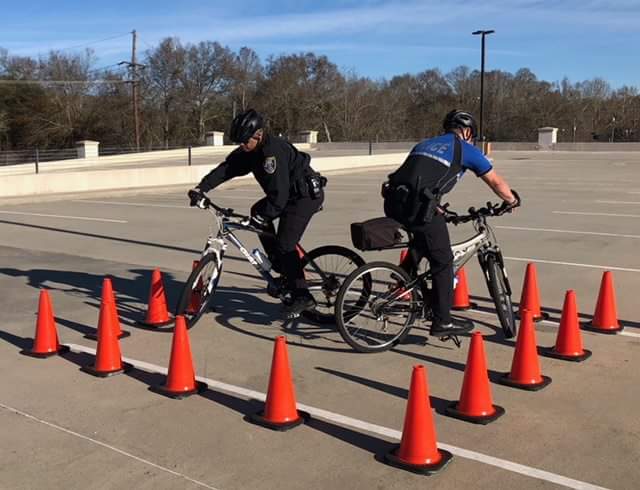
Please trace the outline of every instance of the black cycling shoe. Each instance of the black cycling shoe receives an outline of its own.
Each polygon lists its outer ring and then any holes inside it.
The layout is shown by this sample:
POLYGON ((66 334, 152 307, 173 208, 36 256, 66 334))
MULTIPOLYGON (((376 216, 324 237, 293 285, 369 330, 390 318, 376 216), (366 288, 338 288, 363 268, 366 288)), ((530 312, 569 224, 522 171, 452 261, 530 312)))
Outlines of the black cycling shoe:
POLYGON ((473 321, 466 319, 453 319, 451 323, 447 324, 444 324, 434 321, 430 329, 430 336, 437 337, 439 338, 453 336, 469 332, 473 330, 474 326, 473 321))
POLYGON ((308 292, 305 294, 301 294, 293 298, 292 301, 284 306, 283 311, 284 315, 286 319, 293 319, 297 318, 305 311, 315 308, 317 304, 314 298, 308 292))

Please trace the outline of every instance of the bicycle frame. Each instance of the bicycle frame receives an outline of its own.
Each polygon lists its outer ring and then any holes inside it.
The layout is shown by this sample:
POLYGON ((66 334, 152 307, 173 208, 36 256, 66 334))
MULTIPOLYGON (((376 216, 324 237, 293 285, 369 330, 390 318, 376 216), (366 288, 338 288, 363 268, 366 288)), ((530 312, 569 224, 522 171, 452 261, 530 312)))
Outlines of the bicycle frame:
MULTIPOLYGON (((228 247, 226 240, 234 245, 251 265, 255 268, 264 280, 272 287, 276 287, 276 283, 272 274, 262 266, 246 248, 238 237, 234 234, 233 230, 238 230, 251 231, 257 233, 261 233, 260 231, 252 227, 247 222, 241 222, 233 221, 226 217, 221 218, 217 213, 212 212, 218 222, 218 231, 215 237, 213 233, 208 237, 207 244, 202 254, 204 256, 209 253, 216 253, 219 265, 218 278, 219 276, 224 255, 228 247)), ((326 275, 312 259, 309 263, 316 273, 318 273, 323 280, 326 280, 326 275)), ((299 244, 297 246, 298 251, 302 257, 307 256, 306 250, 299 244)))

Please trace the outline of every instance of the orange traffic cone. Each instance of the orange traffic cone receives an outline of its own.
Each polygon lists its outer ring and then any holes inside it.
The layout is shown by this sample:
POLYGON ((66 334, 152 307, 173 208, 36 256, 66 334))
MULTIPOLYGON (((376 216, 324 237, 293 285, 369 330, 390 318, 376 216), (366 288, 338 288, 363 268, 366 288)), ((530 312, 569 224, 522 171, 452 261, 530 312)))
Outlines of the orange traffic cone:
POLYGON ((452 309, 460 311, 463 310, 468 310, 477 307, 477 304, 470 302, 466 274, 463 267, 459 269, 457 276, 457 284, 454 289, 453 304, 452 309))
POLYGON ((426 474, 432 474, 438 472, 448 464, 452 457, 450 452, 437 448, 436 441, 436 435, 430 403, 426 377, 426 368, 422 365, 416 365, 413 370, 402 435, 401 442, 384 456, 385 461, 394 466, 417 473, 426 474))
MULTIPOLYGON (((129 331, 122 330, 117 309, 115 296, 112 285, 112 282, 110 278, 105 278, 103 282, 101 302, 107 304, 111 310, 112 316, 115 320, 117 336, 120 339, 131 335, 129 331)), ((97 340, 97 331, 94 333, 89 333, 85 335, 85 338, 97 340)))
POLYGON ((531 314, 528 310, 524 310, 521 321, 512 362, 511 371, 500 378, 499 382, 505 385, 532 391, 536 391, 541 389, 551 383, 551 378, 541 375, 539 361, 537 351, 535 329, 531 314))
POLYGON ((152 274, 151 284, 149 293, 148 308, 145 320, 138 323, 148 326, 157 327, 167 325, 171 322, 167 307, 167 302, 161 273, 159 269, 155 269, 152 274))
POLYGON ((56 328, 53 309, 49 295, 47 290, 40 290, 38 314, 34 342, 31 350, 22 350, 21 353, 32 357, 45 358, 68 351, 69 347, 60 345, 56 328))
MULTIPOLYGON (((190 314, 194 314, 200 309, 201 301, 201 293, 204 286, 201 277, 200 277, 196 286, 191 293, 189 306, 187 308, 186 313, 190 314)), ((192 266, 192 271, 196 269, 199 264, 199 260, 194 260, 192 266)))
POLYGON ((548 313, 541 311, 539 291, 538 289, 537 274, 535 263, 528 263, 527 265, 520 303, 519 310, 519 315, 521 319, 524 310, 529 310, 532 315, 532 320, 536 322, 548 319, 549 317, 548 313))
POLYGON ((452 403, 446 410, 446 414, 462 420, 485 425, 497 419, 505 413, 504 407, 493 405, 488 375, 482 333, 474 332, 472 337, 459 401, 452 403))
POLYGON ((295 391, 292 379, 286 344, 286 337, 278 336, 275 341, 270 378, 264 411, 249 416, 249 421, 275 430, 284 431, 299 425, 309 418, 308 414, 297 410, 296 405, 295 391))
POLYGON ((583 328, 594 332, 610 334, 615 334, 624 328, 618 323, 615 292, 613 282, 613 275, 609 270, 603 273, 596 307, 593 318, 590 322, 583 324, 583 328))
POLYGON ((181 399, 196 393, 203 392, 206 388, 206 384, 196 381, 190 344, 185 320, 182 315, 178 315, 176 319, 172 343, 171 354, 168 372, 165 384, 161 386, 154 386, 149 388, 153 391, 165 395, 172 398, 181 399))
POLYGON ((574 290, 570 290, 566 292, 559 329, 554 347, 544 348, 539 348, 539 353, 544 356, 565 360, 580 362, 585 360, 591 356, 591 351, 584 349, 579 324, 578 311, 576 301, 576 296, 574 290))
POLYGON ((99 377, 105 377, 112 376, 127 371, 133 367, 129 364, 123 363, 117 333, 117 326, 110 305, 104 302, 101 304, 98 328, 98 340, 95 361, 93 366, 84 366, 80 370, 99 377))

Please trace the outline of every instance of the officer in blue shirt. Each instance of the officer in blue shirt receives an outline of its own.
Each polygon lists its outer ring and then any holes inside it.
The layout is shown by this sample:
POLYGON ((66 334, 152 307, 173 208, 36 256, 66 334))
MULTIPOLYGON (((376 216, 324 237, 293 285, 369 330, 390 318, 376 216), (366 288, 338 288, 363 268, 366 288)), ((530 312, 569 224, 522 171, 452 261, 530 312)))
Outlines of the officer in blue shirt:
POLYGON ((410 251, 401 266, 414 276, 423 257, 428 259, 432 273, 432 295, 431 302, 433 317, 430 335, 437 337, 445 337, 471 331, 474 324, 468 320, 452 319, 450 312, 453 301, 453 259, 449 234, 444 216, 437 212, 425 216, 425 208, 418 200, 409 198, 417 192, 410 187, 420 187, 420 193, 437 191, 440 196, 450 191, 468 169, 479 177, 504 201, 503 207, 509 210, 521 204, 507 183, 493 168, 491 162, 472 143, 477 135, 477 125, 473 116, 466 111, 454 110, 447 114, 443 122, 444 134, 421 142, 414 147, 401 167, 389 176, 388 189, 385 193, 385 214, 403 224, 413 235, 410 251), (405 199, 398 199, 397 190, 405 191, 405 199))

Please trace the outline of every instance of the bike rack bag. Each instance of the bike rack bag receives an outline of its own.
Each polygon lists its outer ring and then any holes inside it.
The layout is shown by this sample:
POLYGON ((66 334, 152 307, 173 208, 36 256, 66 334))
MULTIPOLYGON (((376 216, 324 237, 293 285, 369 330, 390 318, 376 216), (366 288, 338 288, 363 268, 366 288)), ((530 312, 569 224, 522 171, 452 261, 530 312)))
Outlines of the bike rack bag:
POLYGON ((397 248, 408 241, 407 235, 403 230, 402 225, 390 218, 386 217, 380 217, 361 222, 351 224, 351 233, 352 243, 355 248, 364 251, 379 250, 393 248, 397 248))

